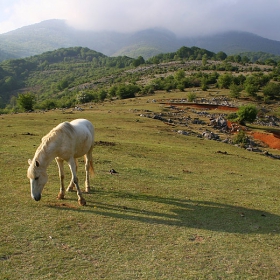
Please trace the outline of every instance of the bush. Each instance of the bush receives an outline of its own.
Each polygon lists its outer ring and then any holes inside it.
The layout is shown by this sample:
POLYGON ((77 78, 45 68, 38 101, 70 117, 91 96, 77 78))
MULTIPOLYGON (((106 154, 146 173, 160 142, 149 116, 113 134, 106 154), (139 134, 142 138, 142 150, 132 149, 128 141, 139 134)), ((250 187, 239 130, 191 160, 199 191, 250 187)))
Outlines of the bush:
POLYGON ((191 92, 190 92, 187 97, 189 102, 191 102, 195 101, 195 100, 197 97, 195 93, 191 92))
POLYGON ((280 85, 276 83, 272 82, 271 82, 267 84, 268 85, 264 87, 263 90, 264 97, 271 99, 278 99, 280 96, 280 85))
POLYGON ((257 108, 253 105, 244 105, 246 106, 241 106, 237 112, 237 120, 240 124, 245 125, 246 122, 253 122, 256 118, 258 112, 257 108))
POLYGON ((20 107, 25 111, 33 111, 33 108, 35 104, 35 99, 36 99, 34 94, 32 93, 27 93, 23 94, 19 94, 17 101, 20 107))
POLYGON ((137 85, 133 85, 129 84, 131 85, 122 85, 118 86, 118 87, 116 91, 116 95, 121 99, 131 98, 135 97, 135 94, 140 91, 140 89, 137 85))
POLYGON ((238 117, 237 115, 238 114, 234 112, 232 113, 231 113, 227 115, 227 119, 231 121, 236 121, 238 117))
POLYGON ((50 99, 46 100, 42 102, 40 102, 42 103, 38 105, 38 108, 42 109, 46 109, 49 110, 54 109, 58 107, 57 105, 57 101, 55 100, 48 100, 50 99))
POLYGON ((232 82, 233 78, 234 77, 230 74, 226 73, 227 74, 220 75, 217 80, 218 87, 220 88, 224 88, 228 89, 230 86, 232 82))
POLYGON ((245 86, 245 90, 249 96, 254 97, 256 97, 257 96, 258 86, 252 84, 248 84, 245 86))
POLYGON ((233 83, 230 86, 230 96, 234 98, 240 98, 241 94, 242 87, 237 85, 233 83))
POLYGON ((241 144, 239 145, 243 146, 247 143, 248 139, 247 135, 246 134, 243 130, 240 130, 235 136, 233 140, 233 144, 241 144))

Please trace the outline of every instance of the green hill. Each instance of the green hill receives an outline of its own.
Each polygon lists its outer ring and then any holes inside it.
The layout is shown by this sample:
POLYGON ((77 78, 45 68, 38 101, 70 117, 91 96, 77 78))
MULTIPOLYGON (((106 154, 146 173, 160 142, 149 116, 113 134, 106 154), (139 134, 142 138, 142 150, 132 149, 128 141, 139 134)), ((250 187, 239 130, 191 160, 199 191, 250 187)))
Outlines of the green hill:
POLYGON ((64 48, 80 46, 95 50, 109 56, 116 56, 123 55, 135 58, 142 56, 146 59, 150 58, 160 53, 174 52, 182 46, 186 46, 190 47, 194 46, 216 52, 222 51, 229 55, 244 52, 262 52, 276 55, 280 55, 280 42, 267 39, 261 37, 250 33, 234 31, 211 36, 178 38, 175 34, 167 30, 158 28, 143 30, 131 33, 122 33, 107 31, 101 32, 77 30, 67 25, 65 21, 61 20, 48 20, 40 23, 27 26, 21 28, 4 34, 0 34, 0 62, 6 59, 21 58, 35 55, 60 48, 64 48))

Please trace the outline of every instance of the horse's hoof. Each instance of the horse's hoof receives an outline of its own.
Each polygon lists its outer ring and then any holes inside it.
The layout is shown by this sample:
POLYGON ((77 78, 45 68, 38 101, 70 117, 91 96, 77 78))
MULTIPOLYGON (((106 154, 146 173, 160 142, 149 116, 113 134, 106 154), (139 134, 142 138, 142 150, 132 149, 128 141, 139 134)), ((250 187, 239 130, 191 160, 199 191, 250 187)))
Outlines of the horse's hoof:
POLYGON ((63 193, 59 193, 57 197, 59 199, 64 199, 65 197, 63 193))
POLYGON ((85 193, 90 193, 90 187, 88 187, 85 189, 85 193))
POLYGON ((78 201, 81 206, 85 206, 86 204, 86 200, 83 198, 79 198, 78 201))

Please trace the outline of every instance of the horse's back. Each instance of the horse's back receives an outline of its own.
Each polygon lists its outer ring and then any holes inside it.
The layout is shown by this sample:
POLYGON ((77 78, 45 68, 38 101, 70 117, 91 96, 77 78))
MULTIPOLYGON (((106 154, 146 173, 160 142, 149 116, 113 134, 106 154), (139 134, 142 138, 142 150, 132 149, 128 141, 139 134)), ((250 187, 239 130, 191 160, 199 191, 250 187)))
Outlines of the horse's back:
POLYGON ((89 149, 93 147, 94 141, 94 127, 91 122, 85 119, 76 119, 70 122, 70 123, 74 129, 76 134, 76 138, 75 145, 76 143, 75 153, 75 157, 79 157, 85 154, 89 149))
POLYGON ((93 125, 89 120, 85 119, 76 119, 70 122, 70 124, 78 131, 80 130, 81 131, 85 129, 89 129, 88 130, 93 136, 94 132, 94 127, 93 125))

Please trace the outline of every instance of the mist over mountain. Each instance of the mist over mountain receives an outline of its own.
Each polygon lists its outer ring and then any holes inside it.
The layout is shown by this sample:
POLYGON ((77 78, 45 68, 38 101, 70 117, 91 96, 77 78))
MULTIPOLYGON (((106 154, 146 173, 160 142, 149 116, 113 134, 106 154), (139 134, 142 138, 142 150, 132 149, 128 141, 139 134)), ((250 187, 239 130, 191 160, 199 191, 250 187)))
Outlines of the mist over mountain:
POLYGON ((135 58, 135 57, 142 56, 146 59, 160 53, 173 52, 182 46, 186 46, 190 47, 194 46, 214 52, 222 51, 229 55, 244 52, 263 52, 276 55, 280 55, 280 42, 263 38, 254 34, 245 32, 232 31, 211 36, 178 38, 175 34, 165 29, 156 28, 144 30, 132 33, 122 33, 106 31, 101 32, 77 30, 67 25, 64 20, 48 20, 40 23, 27 26, 18 29, 4 34, 0 34, 0 61, 8 59, 21 58, 31 56, 60 48, 72 47, 77 46, 86 47, 104 54, 108 56, 115 56, 124 55, 135 58))

